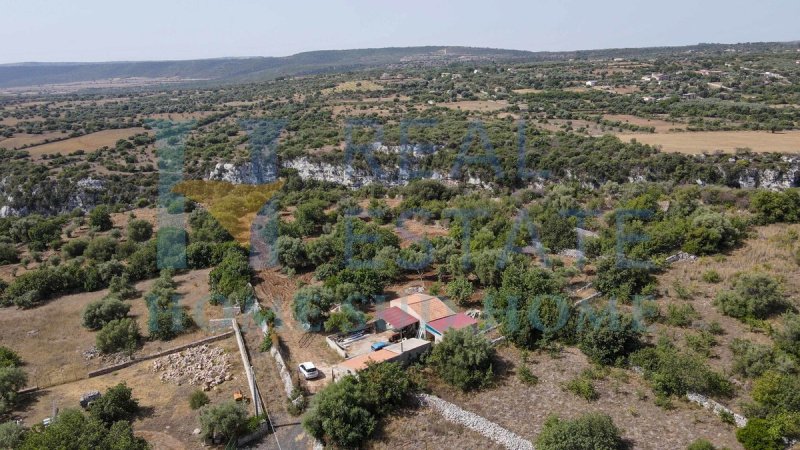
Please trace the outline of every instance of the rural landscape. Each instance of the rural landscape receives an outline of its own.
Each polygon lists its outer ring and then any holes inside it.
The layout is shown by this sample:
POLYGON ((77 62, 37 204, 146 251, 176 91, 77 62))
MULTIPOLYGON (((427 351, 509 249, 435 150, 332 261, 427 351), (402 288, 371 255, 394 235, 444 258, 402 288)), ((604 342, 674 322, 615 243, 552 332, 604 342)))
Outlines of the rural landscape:
POLYGON ((756 42, 547 52, 452 46, 401 47, 303 52, 291 56, 141 62, 0 64, 0 449, 414 449, 442 447, 464 449, 615 450, 627 449, 760 450, 800 449, 800 42, 756 42))

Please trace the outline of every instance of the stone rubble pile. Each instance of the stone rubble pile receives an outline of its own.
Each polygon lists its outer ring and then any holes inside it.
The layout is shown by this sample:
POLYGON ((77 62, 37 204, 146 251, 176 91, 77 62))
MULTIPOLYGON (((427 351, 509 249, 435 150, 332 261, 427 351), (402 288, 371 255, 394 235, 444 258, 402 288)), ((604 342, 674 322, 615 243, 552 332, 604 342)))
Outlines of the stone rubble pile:
POLYGON ((697 256, 684 252, 680 252, 667 258, 666 257, 666 262, 670 264, 677 262, 687 261, 694 262, 699 258, 697 256))
POLYGON ((232 380, 233 376, 230 372, 231 365, 228 361, 227 356, 221 348, 202 345, 162 357, 153 361, 152 372, 162 372, 159 379, 163 382, 170 382, 179 385, 186 383, 200 387, 206 391, 228 380, 232 380))
POLYGON ((508 430, 473 413, 466 411, 459 407, 438 397, 426 394, 420 394, 418 397, 421 403, 434 409, 445 419, 463 426, 477 432, 486 437, 511 450, 534 450, 534 446, 531 442, 508 430))

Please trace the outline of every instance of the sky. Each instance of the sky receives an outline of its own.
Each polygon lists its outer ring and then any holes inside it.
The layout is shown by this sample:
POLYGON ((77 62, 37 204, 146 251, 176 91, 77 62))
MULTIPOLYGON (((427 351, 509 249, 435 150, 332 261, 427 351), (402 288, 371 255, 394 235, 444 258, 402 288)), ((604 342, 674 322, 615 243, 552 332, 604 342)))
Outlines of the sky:
POLYGON ((595 0, 450 1, 422 0, 350 0, 291 1, 253 0, 140 0, 132 1, 94 0, 0 0, 2 23, 0 30, 0 63, 40 61, 45 62, 164 60, 254 56, 285 56, 303 51, 429 45, 458 45, 543 51, 695 44, 701 42, 735 43, 740 42, 800 40, 800 1, 794 0, 595 0))

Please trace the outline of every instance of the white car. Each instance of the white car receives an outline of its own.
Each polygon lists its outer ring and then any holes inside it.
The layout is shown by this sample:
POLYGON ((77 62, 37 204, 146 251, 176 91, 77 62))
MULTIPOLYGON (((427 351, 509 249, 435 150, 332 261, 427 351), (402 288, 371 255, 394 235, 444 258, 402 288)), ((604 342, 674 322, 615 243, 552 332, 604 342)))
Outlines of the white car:
POLYGON ((299 370, 300 372, 306 380, 315 379, 320 375, 318 370, 312 362, 305 362, 299 365, 299 370))

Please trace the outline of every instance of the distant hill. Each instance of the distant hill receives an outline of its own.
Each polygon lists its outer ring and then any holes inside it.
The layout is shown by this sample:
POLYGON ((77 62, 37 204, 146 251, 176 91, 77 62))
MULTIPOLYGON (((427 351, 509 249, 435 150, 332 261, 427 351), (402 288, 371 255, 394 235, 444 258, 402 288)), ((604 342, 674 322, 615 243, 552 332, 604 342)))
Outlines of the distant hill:
POLYGON ((745 44, 699 44, 694 46, 595 50, 560 52, 534 52, 485 48, 437 46, 321 51, 306 52, 284 57, 229 58, 173 61, 113 62, 89 63, 21 63, 0 65, 0 88, 9 88, 42 85, 85 82, 121 78, 138 78, 191 80, 209 80, 219 82, 248 81, 271 79, 279 77, 327 72, 334 72, 394 66, 444 65, 460 62, 521 61, 537 61, 624 57, 651 57, 689 51, 719 52, 733 48, 741 51, 780 47, 796 47, 796 43, 749 43, 745 44))

